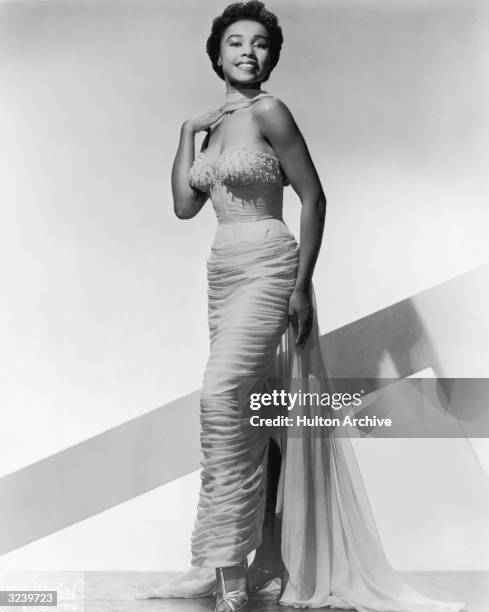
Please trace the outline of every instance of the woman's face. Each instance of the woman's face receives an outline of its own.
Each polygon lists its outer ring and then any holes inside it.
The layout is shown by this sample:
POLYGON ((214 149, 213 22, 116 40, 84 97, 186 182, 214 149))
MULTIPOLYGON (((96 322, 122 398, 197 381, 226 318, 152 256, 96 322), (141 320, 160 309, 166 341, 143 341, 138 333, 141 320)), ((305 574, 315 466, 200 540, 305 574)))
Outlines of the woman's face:
POLYGON ((240 84, 248 87, 261 83, 268 73, 270 64, 270 41, 267 29, 260 23, 249 20, 240 20, 227 27, 224 31, 221 39, 219 63, 222 68, 226 81, 234 85, 240 84))

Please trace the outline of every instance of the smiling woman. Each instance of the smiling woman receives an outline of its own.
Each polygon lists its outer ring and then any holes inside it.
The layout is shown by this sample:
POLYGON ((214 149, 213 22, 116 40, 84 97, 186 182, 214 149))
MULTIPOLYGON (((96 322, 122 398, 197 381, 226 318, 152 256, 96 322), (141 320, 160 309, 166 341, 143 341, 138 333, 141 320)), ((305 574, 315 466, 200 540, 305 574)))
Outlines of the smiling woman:
MULTIPOLYGON (((333 607, 367 612, 406 611, 462 611, 463 604, 431 601, 402 582, 386 560, 349 439, 330 435, 293 437, 285 420, 272 442, 267 426, 257 427, 250 423, 249 396, 272 377, 281 381, 281 388, 293 389, 294 379, 301 379, 304 392, 312 379, 326 392, 331 392, 321 354, 312 278, 323 234, 327 199, 303 136, 286 104, 261 88, 278 62, 283 39, 277 18, 258 1, 232 4, 213 23, 207 47, 212 66, 227 87, 224 106, 184 122, 172 171, 173 209, 181 220, 195 217, 209 198, 219 221, 207 263, 210 351, 200 400, 202 467, 200 496, 192 539, 192 569, 169 583, 141 589, 139 597, 199 597, 217 593, 216 612, 228 612, 249 609, 251 597, 276 578, 281 581, 280 604, 301 607, 333 607), (283 189, 289 183, 302 205, 300 246, 282 218, 283 189), (195 134, 207 131, 200 153, 195 156, 195 134), (248 556, 255 551, 254 563, 248 568, 248 556)), ((335 417, 327 406, 321 416, 335 417)))
MULTIPOLYGON (((223 14, 214 20, 212 30, 207 42, 207 52, 211 60, 213 68, 221 79, 226 80, 224 70, 231 71, 235 65, 243 71, 252 73, 252 80, 260 79, 260 84, 267 80, 278 62, 283 41, 283 35, 276 16, 266 10, 261 3, 249 2, 247 3, 236 3, 228 7, 223 14), (246 48, 249 43, 250 47, 246 48)), ((234 77, 240 77, 235 72, 234 77)))

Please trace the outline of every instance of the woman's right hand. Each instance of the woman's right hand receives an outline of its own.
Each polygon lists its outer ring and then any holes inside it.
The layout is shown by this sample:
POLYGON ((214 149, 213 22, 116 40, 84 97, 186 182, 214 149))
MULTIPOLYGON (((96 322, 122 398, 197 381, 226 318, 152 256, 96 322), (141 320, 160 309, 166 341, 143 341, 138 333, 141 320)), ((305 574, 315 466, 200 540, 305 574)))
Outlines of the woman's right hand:
POLYGON ((188 119, 184 122, 184 126, 196 133, 203 131, 208 131, 212 125, 218 121, 225 113, 224 112, 223 107, 218 108, 218 109, 211 111, 199 116, 188 119))

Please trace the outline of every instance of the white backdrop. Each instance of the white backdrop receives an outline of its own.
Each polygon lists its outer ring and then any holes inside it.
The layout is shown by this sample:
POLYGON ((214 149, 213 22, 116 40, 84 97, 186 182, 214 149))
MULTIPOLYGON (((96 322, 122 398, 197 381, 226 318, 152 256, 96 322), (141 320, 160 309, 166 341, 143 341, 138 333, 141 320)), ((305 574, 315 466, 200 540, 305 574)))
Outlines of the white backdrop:
MULTIPOLYGON (((183 119, 223 104, 224 85, 213 73, 204 49, 212 18, 224 8, 221 1, 43 1, 0 3, 0 184, 1 366, 2 443, 0 447, 0 476, 4 476, 199 388, 208 351, 205 262, 216 225, 210 202, 194 220, 180 221, 172 213, 170 171, 183 119)), ((468 271, 488 260, 487 211, 488 60, 487 11, 482 0, 288 2, 277 0, 266 4, 278 13, 286 37, 281 61, 265 87, 288 103, 308 143, 328 197, 327 229, 315 276, 321 331, 331 331, 468 271)), ((397 569, 481 569, 489 567, 485 545, 487 489, 471 450, 463 441, 393 441, 364 443, 358 451, 386 550, 397 569)), ((1 556, 0 568, 150 569, 186 567, 199 478, 195 473, 1 556)), ((286 193, 286 220, 298 237, 300 203, 289 187, 286 193)), ((464 362, 464 376, 481 368, 476 358, 464 362)), ((464 299, 488 299, 479 292, 464 299)))

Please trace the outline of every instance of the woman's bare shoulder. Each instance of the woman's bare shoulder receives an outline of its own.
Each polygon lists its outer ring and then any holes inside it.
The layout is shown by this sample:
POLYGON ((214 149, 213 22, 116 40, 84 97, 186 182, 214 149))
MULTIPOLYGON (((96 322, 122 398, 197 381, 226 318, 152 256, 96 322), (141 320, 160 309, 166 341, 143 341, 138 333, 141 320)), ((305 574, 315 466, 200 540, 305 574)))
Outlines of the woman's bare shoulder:
POLYGON ((260 98, 254 102, 253 107, 254 112, 259 113, 272 113, 276 112, 283 113, 290 112, 290 110, 283 100, 274 94, 270 94, 260 98))
POLYGON ((287 131, 296 129, 297 127, 292 113, 287 105, 283 100, 274 95, 272 96, 265 96, 256 101, 253 107, 253 113, 256 120, 263 128, 268 128, 274 131, 279 131, 283 130, 287 131))

